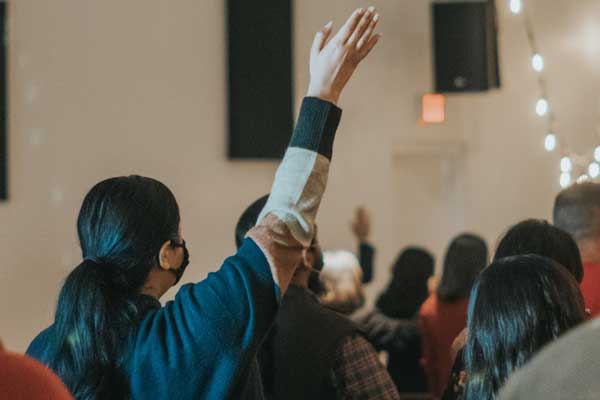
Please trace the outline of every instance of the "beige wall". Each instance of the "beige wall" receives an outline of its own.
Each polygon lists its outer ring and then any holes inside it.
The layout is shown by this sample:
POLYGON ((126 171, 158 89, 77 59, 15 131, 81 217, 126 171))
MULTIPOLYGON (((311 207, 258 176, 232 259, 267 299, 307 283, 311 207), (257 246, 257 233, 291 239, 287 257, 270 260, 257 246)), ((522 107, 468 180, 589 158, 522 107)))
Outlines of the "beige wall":
MULTIPOLYGON (((61 280, 80 260, 75 233, 75 219, 82 197, 94 182, 109 176, 135 173, 158 177, 173 189, 182 207, 184 232, 192 254, 192 263, 184 279, 189 281, 202 279, 233 251, 233 227, 240 212, 251 200, 268 191, 276 165, 269 162, 227 162, 225 157, 226 129, 224 1, 200 0, 17 0, 11 2, 10 155, 11 201, 0 205, 0 336, 10 348, 23 351, 36 332, 50 323, 61 280)), ((526 216, 547 217, 556 186, 556 157, 546 155, 541 148, 541 124, 532 116, 531 105, 536 96, 521 25, 515 17, 501 16, 504 90, 485 96, 460 96, 449 99, 448 122, 440 127, 418 127, 418 97, 431 89, 428 0, 378 0, 373 2, 383 12, 383 40, 341 99, 345 113, 336 144, 329 189, 319 216, 321 240, 325 248, 349 248, 354 245, 347 225, 354 206, 361 203, 373 210, 374 224, 373 238, 379 249, 377 280, 369 290, 371 295, 386 282, 388 266, 400 246, 416 242, 429 246, 440 256, 449 238, 464 228, 480 232, 493 241, 508 224, 526 216), (464 138, 468 140, 465 152, 455 159, 436 153, 435 149, 464 138), (439 143, 426 153, 411 151, 413 143, 439 143)), ((574 46, 578 34, 589 35, 596 25, 590 20, 586 29, 576 23, 588 12, 599 11, 593 0, 558 0, 541 10, 541 29, 550 33, 541 47, 550 51, 550 92, 560 94, 560 124, 574 139, 592 129, 594 121, 584 111, 595 112, 597 103, 594 61, 579 59, 594 50, 574 46)), ((354 7, 368 4, 362 0, 304 0, 295 2, 296 86, 298 105, 307 82, 307 54, 314 31, 333 17, 338 24, 354 7)))

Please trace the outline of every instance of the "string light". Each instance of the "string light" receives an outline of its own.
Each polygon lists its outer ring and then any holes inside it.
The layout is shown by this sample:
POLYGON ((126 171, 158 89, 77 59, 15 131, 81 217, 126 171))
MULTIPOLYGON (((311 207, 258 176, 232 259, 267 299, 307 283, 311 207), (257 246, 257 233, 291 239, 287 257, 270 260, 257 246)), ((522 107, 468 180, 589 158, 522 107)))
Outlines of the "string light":
POLYGON ((560 180, 559 182, 561 187, 564 188, 568 187, 570 185, 571 181, 571 177, 570 173, 566 172, 562 172, 560 176, 560 180))
POLYGON ((576 182, 583 182, 592 179, 600 179, 600 145, 596 146, 593 152, 593 157, 595 161, 590 160, 590 154, 580 155, 565 151, 566 144, 563 138, 561 141, 558 136, 553 132, 555 121, 554 111, 550 109, 550 103, 547 96, 547 86, 545 77, 541 75, 545 70, 546 66, 545 59, 539 51, 532 21, 527 12, 523 12, 524 8, 524 4, 523 0, 507 0, 509 9, 514 14, 518 14, 523 13, 522 21, 525 26, 526 38, 528 42, 531 53, 530 61, 533 70, 539 74, 537 81, 539 88, 540 97, 535 104, 535 112, 540 117, 544 117, 545 122, 548 124, 544 140, 544 147, 546 151, 551 152, 555 151, 558 147, 564 156, 560 159, 560 177, 559 182, 562 188, 569 186, 572 182, 572 175, 577 176, 582 173, 576 180, 576 182), (584 167, 588 161, 587 169, 584 167))
POLYGON ((538 72, 542 72, 545 66, 543 57, 538 53, 537 53, 533 55, 532 60, 532 66, 534 70, 538 72))
POLYGON ((519 14, 522 10, 522 1, 520 0, 510 0, 510 9, 513 14, 519 14))
POLYGON ((544 144, 546 151, 551 152, 555 150, 557 142, 556 135, 552 133, 548 133, 545 138, 544 144))
POLYGON ((549 107, 548 101, 544 98, 542 98, 537 101, 536 106, 536 112, 538 116, 542 117, 546 115, 548 113, 549 107))
POLYGON ((600 166, 598 163, 594 162, 590 164, 588 168, 588 175, 593 179, 599 178, 597 177, 600 176, 600 166))
POLYGON ((590 180, 590 177, 588 175, 584 174, 580 176, 579 176, 576 182, 579 184, 590 180))
POLYGON ((560 168, 561 172, 565 173, 567 172, 571 172, 573 166, 570 158, 565 156, 565 157, 562 158, 560 162, 560 168))

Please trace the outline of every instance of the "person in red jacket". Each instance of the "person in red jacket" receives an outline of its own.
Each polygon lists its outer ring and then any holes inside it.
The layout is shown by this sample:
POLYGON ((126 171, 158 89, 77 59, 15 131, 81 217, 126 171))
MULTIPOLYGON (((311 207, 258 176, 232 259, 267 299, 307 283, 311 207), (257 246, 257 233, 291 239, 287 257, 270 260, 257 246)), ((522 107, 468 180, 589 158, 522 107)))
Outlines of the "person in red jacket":
POLYGON ((589 182, 579 184, 575 184, 559 193, 555 200, 553 214, 553 221, 556 226, 571 234, 577 243, 583 263, 583 280, 580 286, 584 299, 586 307, 590 312, 592 319, 600 314, 600 184, 589 182))
POLYGON ((73 398, 69 392, 57 376, 42 364, 26 356, 14 353, 6 352, 3 348, 0 341, 0 399, 57 400, 72 400, 73 398))
POLYGON ((427 376, 430 391, 435 398, 440 398, 446 387, 453 362, 452 353, 452 343, 466 325, 469 297, 471 289, 480 271, 486 266, 488 259, 488 251, 486 243, 481 237, 470 234, 462 234, 455 238, 451 243, 447 251, 444 262, 444 271, 440 284, 435 293, 431 294, 422 306, 419 312, 419 326, 422 338, 422 363, 427 376))

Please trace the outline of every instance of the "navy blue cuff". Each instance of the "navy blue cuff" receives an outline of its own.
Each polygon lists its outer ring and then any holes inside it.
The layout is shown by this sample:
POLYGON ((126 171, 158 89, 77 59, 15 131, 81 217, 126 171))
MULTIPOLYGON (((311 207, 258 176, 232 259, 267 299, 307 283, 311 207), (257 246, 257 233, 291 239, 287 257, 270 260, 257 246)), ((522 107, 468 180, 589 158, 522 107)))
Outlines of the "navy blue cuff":
POLYGON ((297 123, 289 147, 296 147, 314 151, 331 160, 335 135, 341 118, 342 110, 333 104, 315 97, 306 97, 303 101, 297 123))

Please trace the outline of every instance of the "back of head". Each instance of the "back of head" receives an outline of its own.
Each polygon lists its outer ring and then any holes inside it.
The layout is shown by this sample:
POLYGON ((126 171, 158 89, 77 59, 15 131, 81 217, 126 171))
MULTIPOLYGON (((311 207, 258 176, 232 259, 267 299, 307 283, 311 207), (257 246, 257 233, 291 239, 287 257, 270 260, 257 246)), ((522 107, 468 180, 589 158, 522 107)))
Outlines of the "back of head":
POLYGON ((583 279, 583 267, 579 250, 571 235, 561 229, 550 224, 546 221, 540 220, 530 219, 521 222, 510 228, 503 237, 498 245, 494 259, 497 260, 506 257, 518 255, 534 254, 550 258, 565 267, 580 284, 583 279))
POLYGON ((409 247, 402 250, 395 262, 392 271, 392 276, 386 289, 379 297, 377 301, 377 308, 388 317, 406 319, 412 318, 428 295, 428 288, 427 283, 429 278, 433 275, 434 269, 434 257, 428 250, 418 247, 409 247))
POLYGON ((453 302, 462 299, 468 298, 472 287, 481 270, 485 267, 488 261, 488 252, 487 245, 484 239, 479 236, 471 234, 461 234, 452 241, 446 253, 444 261, 444 269, 440 284, 437 289, 437 296, 443 302, 453 302))
POLYGON ((559 193, 555 200, 553 214, 553 221, 556 226, 571 234, 576 241, 592 239, 600 237, 600 184, 589 182, 579 184, 575 184, 559 193))
POLYGON ((469 334, 465 351, 465 360, 467 377, 466 399, 492 399, 514 370, 524 365, 536 351, 568 330, 585 320, 586 316, 582 297, 576 281, 568 271, 553 260, 535 255, 521 255, 497 260, 483 271, 474 287, 469 306, 468 327, 469 334))
POLYGON ((401 251, 394 264, 392 271, 392 279, 396 282, 407 282, 422 281, 426 283, 427 279, 434 273, 434 256, 426 249, 418 247, 408 247, 401 251))
POLYGON ((54 327, 54 339, 45 361, 60 377, 77 399, 116 398, 128 398, 129 386, 122 370, 122 365, 126 356, 125 343, 138 321, 137 299, 152 267, 158 266, 158 257, 161 246, 168 240, 178 240, 180 219, 178 205, 173 195, 165 185, 153 179, 135 176, 108 179, 94 186, 85 197, 78 219, 78 233, 84 261, 69 274, 61 290, 57 306, 54 327))
POLYGON ((261 197, 255 201, 244 211, 240 217, 236 226, 235 233, 235 237, 236 245, 239 250, 245 237, 248 231, 253 228, 256 224, 259 216, 261 212, 265 206, 270 195, 266 195, 261 197))
POLYGON ((57 376, 45 366, 30 358, 19 354, 9 353, 0 350, 0 394, 3 399, 52 400, 72 400, 73 398, 69 392, 57 376))
POLYGON ((362 285, 362 272, 358 260, 354 254, 346 251, 329 251, 324 253, 324 267, 320 274, 320 278, 325 292, 321 296, 321 300, 322 304, 334 310, 344 314, 351 314, 363 305, 365 300, 362 285))

